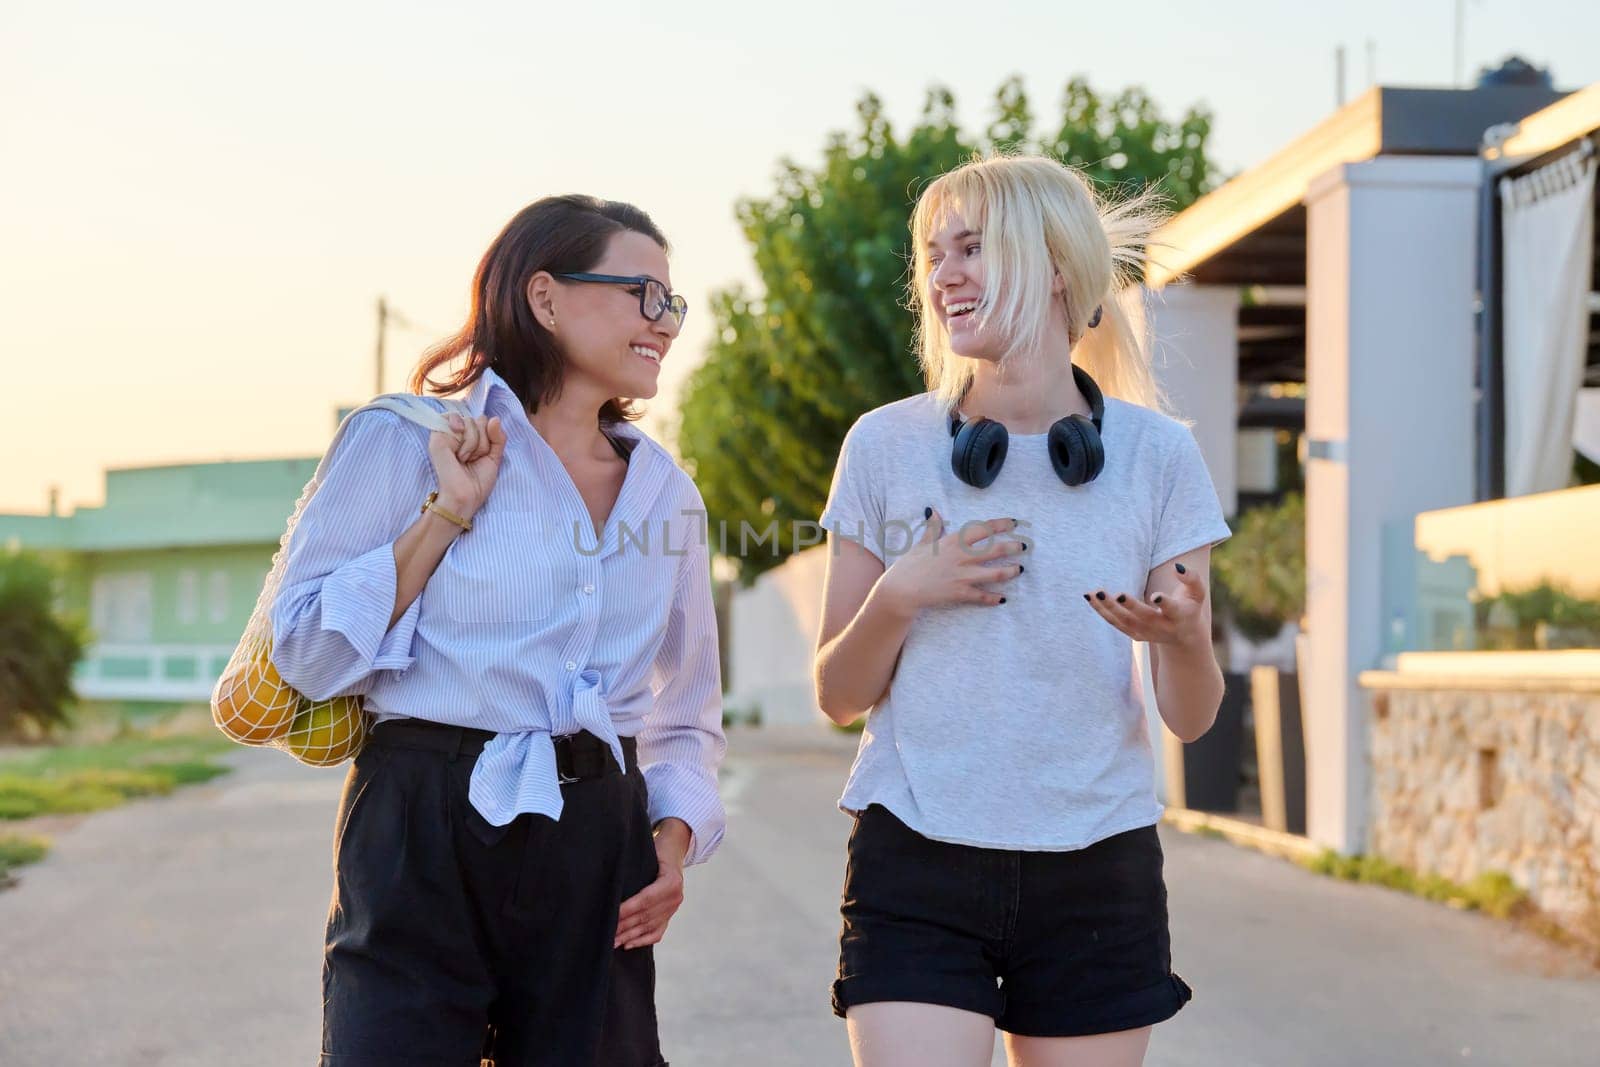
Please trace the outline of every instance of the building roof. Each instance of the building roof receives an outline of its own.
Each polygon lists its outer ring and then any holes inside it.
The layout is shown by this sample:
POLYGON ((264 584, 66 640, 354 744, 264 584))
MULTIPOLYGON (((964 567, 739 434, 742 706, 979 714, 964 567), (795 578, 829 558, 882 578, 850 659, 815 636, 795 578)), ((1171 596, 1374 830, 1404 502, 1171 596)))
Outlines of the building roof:
POLYGON ((1520 166, 1568 146, 1580 138, 1593 136, 1600 131, 1600 81, 1517 121, 1508 137, 1488 154, 1489 158, 1520 166))
POLYGON ((1397 155, 1477 156, 1489 128, 1555 109, 1568 93, 1539 86, 1486 86, 1468 90, 1375 87, 1330 115, 1262 163, 1241 174, 1181 212, 1153 235, 1147 283, 1155 289, 1180 279, 1203 284, 1248 286, 1239 313, 1239 378, 1245 382, 1304 381, 1307 189, 1312 180, 1337 166, 1397 155))
POLYGON ((1267 160, 1236 177, 1181 212, 1153 236, 1148 284, 1157 288, 1185 276, 1203 284, 1303 285, 1305 281, 1305 192, 1312 179, 1337 165, 1364 161, 1380 155, 1476 155, 1488 127, 1521 119, 1561 99, 1565 93, 1540 87, 1504 86, 1460 90, 1375 87, 1342 107, 1267 160))
POLYGON ((27 548, 102 551, 277 543, 302 490, 316 469, 316 457, 112 469, 106 472, 105 505, 80 509, 69 515, 0 515, 0 545, 13 544, 27 548))

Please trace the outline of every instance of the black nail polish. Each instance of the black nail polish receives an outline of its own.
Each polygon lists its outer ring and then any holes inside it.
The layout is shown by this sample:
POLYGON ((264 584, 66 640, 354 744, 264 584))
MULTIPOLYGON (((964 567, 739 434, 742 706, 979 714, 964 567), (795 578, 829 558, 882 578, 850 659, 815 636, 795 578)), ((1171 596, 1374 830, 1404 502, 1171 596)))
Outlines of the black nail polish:
POLYGON ((1181 562, 1175 564, 1177 572, 1180 574, 1185 574, 1186 570, 1185 566, 1181 562))
POLYGON ((925 507, 925 511, 924 515, 925 519, 930 519, 932 514, 932 507, 925 507))
POLYGON ((1116 599, 1118 604, 1125 603, 1126 599, 1125 594, 1119 594, 1116 599))
POLYGON ((1095 594, 1096 598, 1102 601, 1106 599, 1105 593, 1102 591, 1100 591, 1095 594))
POLYGON ((1161 603, 1162 598, 1159 594, 1154 597, 1154 602, 1157 604, 1161 603))
POLYGON ((1083 597, 1086 601, 1090 601, 1090 595, 1084 592, 1083 597))
POLYGON ((1020 542, 1021 546, 1020 551, 1026 551, 1028 546, 1026 542, 1020 542))
POLYGON ((1025 572, 1025 565, 1019 564, 1019 574, 1025 572))
POLYGON ((1007 601, 1005 597, 1001 597, 999 601, 999 603, 1003 604, 1007 602, 1007 601))

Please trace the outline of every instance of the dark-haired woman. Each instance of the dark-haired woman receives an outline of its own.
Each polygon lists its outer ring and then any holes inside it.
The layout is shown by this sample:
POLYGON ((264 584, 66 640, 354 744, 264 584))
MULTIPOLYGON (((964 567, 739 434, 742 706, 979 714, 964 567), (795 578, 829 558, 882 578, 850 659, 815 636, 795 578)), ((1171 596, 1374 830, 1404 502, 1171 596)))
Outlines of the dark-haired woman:
POLYGON ((411 380, 414 392, 466 393, 471 418, 450 417, 453 433, 429 432, 385 410, 356 415, 296 528, 273 617, 275 665, 288 683, 312 698, 360 692, 378 724, 349 771, 334 833, 335 880, 323 972, 323 1067, 474 1066, 486 1052, 498 1065, 659 1065, 652 951, 683 898, 683 867, 709 858, 724 832, 715 774, 723 754, 718 651, 701 496, 667 451, 633 427, 629 398, 650 398, 686 308, 670 288, 666 240, 645 213, 625 204, 569 195, 542 199, 520 212, 494 240, 475 273, 470 316, 460 332, 425 355, 411 380))

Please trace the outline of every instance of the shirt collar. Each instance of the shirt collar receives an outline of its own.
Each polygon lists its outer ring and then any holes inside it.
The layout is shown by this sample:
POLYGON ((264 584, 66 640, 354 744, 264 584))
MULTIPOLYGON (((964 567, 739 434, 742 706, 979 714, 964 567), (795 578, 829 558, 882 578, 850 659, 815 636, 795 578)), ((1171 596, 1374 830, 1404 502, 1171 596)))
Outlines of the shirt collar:
MULTIPOLYGON (((620 424, 607 429, 629 448, 628 470, 603 536, 601 558, 620 550, 622 539, 616 532, 624 523, 628 529, 639 530, 668 484, 671 464, 657 446, 650 445, 647 437, 633 425, 620 424)), ((537 434, 514 392, 496 373, 486 368, 467 396, 469 408, 474 415, 492 413, 518 420, 533 436, 537 434)), ((536 469, 542 465, 537 456, 541 451, 553 462, 559 462, 548 449, 547 444, 535 448, 534 459, 536 469)))
POLYGON ((512 407, 521 410, 521 405, 508 385, 492 369, 486 368, 474 384, 467 397, 467 403, 473 415, 482 415, 486 413, 496 391, 501 391, 510 401, 512 407))
MULTIPOLYGON (((532 427, 520 400, 506 382, 491 369, 486 367, 469 392, 466 401, 472 414, 477 415, 490 414, 491 405, 495 406, 503 419, 508 415, 532 427)), ((620 441, 629 454, 630 462, 637 454, 637 446, 643 442, 642 434, 630 426, 621 423, 606 427, 608 435, 620 441)))
MULTIPOLYGON (((467 409, 474 414, 498 414, 503 419, 508 417, 523 422, 528 429, 533 429, 533 422, 528 421, 528 413, 506 380, 485 366, 467 394, 467 409)), ((626 461, 632 462, 643 442, 643 436, 638 430, 620 423, 605 428, 606 435, 621 443, 622 450, 627 451, 626 461)))

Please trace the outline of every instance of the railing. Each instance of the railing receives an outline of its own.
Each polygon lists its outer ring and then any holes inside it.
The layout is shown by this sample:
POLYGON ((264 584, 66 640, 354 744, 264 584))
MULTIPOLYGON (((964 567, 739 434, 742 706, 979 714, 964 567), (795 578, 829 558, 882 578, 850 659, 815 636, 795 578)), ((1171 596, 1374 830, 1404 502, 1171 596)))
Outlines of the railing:
POLYGON ((233 645, 197 644, 106 644, 92 645, 74 675, 74 686, 78 696, 85 699, 109 700, 205 701, 233 650, 233 645))

